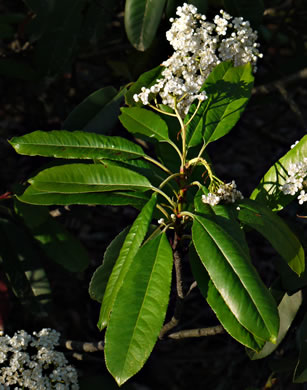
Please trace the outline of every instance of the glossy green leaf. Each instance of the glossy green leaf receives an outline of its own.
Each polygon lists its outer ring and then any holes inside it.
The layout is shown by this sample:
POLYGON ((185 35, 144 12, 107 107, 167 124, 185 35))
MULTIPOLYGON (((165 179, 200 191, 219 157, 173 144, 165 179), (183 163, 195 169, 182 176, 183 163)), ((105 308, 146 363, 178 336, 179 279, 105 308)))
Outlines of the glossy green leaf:
POLYGON ((132 84, 125 96, 125 101, 127 105, 132 106, 142 106, 142 103, 138 102, 138 104, 133 98, 134 94, 137 94, 141 92, 141 88, 144 87, 149 88, 156 83, 156 81, 161 75, 163 69, 160 65, 142 74, 135 83, 132 84))
POLYGON ((299 357, 294 373, 293 378, 293 382, 296 383, 302 383, 307 382, 307 341, 306 343, 307 337, 307 314, 305 314, 304 318, 301 324, 297 333, 298 335, 297 340, 299 351, 299 357))
POLYGON ((69 115, 63 123, 63 128, 70 130, 76 130, 91 131, 103 134, 107 134, 114 127, 117 122, 120 111, 120 105, 123 101, 126 90, 125 87, 117 93, 116 89, 112 87, 106 87, 96 91, 83 100, 69 115))
POLYGON ((70 205, 74 204, 93 205, 110 205, 115 206, 130 205, 138 208, 142 208, 148 200, 149 196, 146 193, 137 191, 124 192, 120 192, 92 193, 84 193, 66 194, 42 191, 38 190, 33 186, 29 186, 22 195, 16 196, 21 202, 37 205, 70 205))
POLYGON ((94 164, 70 164, 66 165, 56 166, 44 170, 40 172, 34 177, 27 181, 38 190, 51 193, 66 194, 99 192, 125 190, 131 190, 146 191, 152 187, 149 181, 143 176, 127 169, 120 167, 110 165, 94 164))
POLYGON ((279 345, 282 341, 286 335, 300 307, 302 303, 302 292, 298 290, 298 292, 290 296, 288 294, 284 294, 283 298, 278 306, 278 310, 280 318, 280 327, 277 339, 276 344, 270 342, 266 342, 264 346, 260 352, 256 352, 248 351, 249 357, 253 360, 261 359, 271 354, 279 345))
POLYGON ((265 343, 259 339, 255 339, 251 333, 241 325, 233 314, 212 282, 193 245, 191 247, 189 253, 189 259, 193 275, 201 292, 214 312, 226 331, 237 341, 255 351, 259 350, 265 343))
POLYGON ((140 247, 143 241, 149 226, 156 204, 157 198, 155 193, 150 200, 146 204, 132 225, 121 249, 115 265, 113 269, 106 288, 101 308, 98 325, 100 330, 107 326, 109 319, 110 312, 113 310, 113 306, 128 271, 133 266, 134 258, 140 247))
POLYGON ((195 248, 213 283, 228 307, 239 323, 257 338, 268 341, 276 342, 279 326, 279 319, 276 305, 273 298, 261 280, 257 272, 253 266, 245 247, 241 244, 236 235, 231 234, 228 228, 225 228, 223 222, 215 216, 206 213, 206 208, 201 207, 196 203, 198 214, 194 216, 192 231, 192 236, 195 248))
MULTIPOLYGON (((208 100, 203 101, 197 111, 196 110, 197 106, 198 100, 192 103, 188 113, 184 120, 185 124, 189 121, 190 121, 187 127, 186 130, 186 141, 189 148, 199 145, 203 140, 203 135, 205 127, 205 116, 207 111, 210 104, 210 98, 206 99, 208 100), (191 121, 190 120, 193 115, 193 119, 191 121), (196 114, 194 116, 195 110, 196 114)), ((202 87, 200 91, 204 90, 202 87)))
POLYGON ((254 1, 246 0, 223 0, 224 5, 224 9, 228 12, 233 16, 239 16, 252 23, 257 26, 260 24, 263 16, 264 9, 265 9, 263 0, 252 0, 254 1))
POLYGON ((131 43, 137 50, 144 51, 150 46, 156 34, 161 18, 166 0, 155 0, 154 2, 150 0, 126 0, 125 9, 125 27, 128 38, 131 43))
POLYGON ((116 261, 119 255, 122 246, 125 240, 128 233, 129 228, 126 228, 116 236, 113 240, 109 245, 104 253, 103 262, 95 271, 91 279, 89 286, 89 293, 92 299, 97 301, 101 303, 103 298, 106 287, 116 261))
MULTIPOLYGON (((223 62, 216 67, 210 74, 202 87, 206 92, 208 96, 208 107, 205 102, 202 104, 199 115, 197 115, 191 123, 191 128, 188 129, 189 138, 189 142, 194 138, 197 142, 198 136, 193 133, 201 131, 206 143, 214 141, 229 133, 239 119, 245 108, 250 97, 254 79, 252 73, 251 64, 235 67, 229 62, 223 62)), ((195 141, 193 141, 191 146, 196 145, 195 141)))
POLYGON ((104 159, 125 160, 143 157, 145 154, 142 148, 138 145, 121 137, 105 136, 94 133, 90 133, 78 131, 71 132, 63 130, 55 130, 50 132, 36 131, 20 137, 14 137, 8 142, 13 146, 17 153, 31 156, 38 155, 46 157, 50 157, 72 159, 91 159, 95 160, 104 159))
POLYGON ((137 107, 132 107, 128 108, 121 108, 122 113, 119 118, 121 122, 126 129, 133 134, 139 134, 144 135, 150 139, 161 141, 167 141, 169 140, 167 124, 160 116, 146 109, 137 107))
POLYGON ((50 216, 49 211, 46 207, 40 207, 27 205, 16 201, 15 207, 18 214, 22 217, 24 222, 31 232, 34 238, 38 243, 49 259, 59 264, 64 268, 71 272, 82 272, 88 267, 89 259, 87 252, 81 243, 60 224, 55 219, 50 216), (35 219, 35 223, 33 223, 34 217, 35 219))
POLYGON ((133 265, 126 274, 113 306, 105 337, 105 355, 107 368, 116 380, 119 386, 140 370, 149 356, 156 342, 164 320, 168 303, 170 290, 172 269, 172 250, 164 232, 145 244, 137 253, 133 261, 133 265))
POLYGON ((280 210, 288 204, 294 199, 294 196, 288 195, 284 195, 281 190, 282 185, 286 182, 290 165, 304 160, 307 155, 307 134, 301 140, 272 166, 265 174, 256 188, 249 197, 267 205, 273 210, 280 210))
POLYGON ((291 269, 299 275, 305 270, 305 259, 304 250, 301 244, 297 238, 282 219, 269 208, 253 200, 245 199, 238 203, 240 210, 238 214, 239 220, 248 226, 256 230, 266 238, 280 255, 288 264, 291 269))

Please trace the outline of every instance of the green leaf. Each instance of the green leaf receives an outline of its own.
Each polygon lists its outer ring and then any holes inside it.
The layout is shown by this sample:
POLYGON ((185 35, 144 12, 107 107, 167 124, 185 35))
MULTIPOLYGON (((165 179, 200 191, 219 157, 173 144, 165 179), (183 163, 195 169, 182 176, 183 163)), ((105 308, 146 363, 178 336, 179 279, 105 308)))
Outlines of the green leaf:
POLYGON ((50 132, 36 131, 20 137, 14 137, 8 142, 13 146, 17 153, 31 156, 38 155, 46 157, 51 157, 71 159, 91 159, 95 160, 104 159, 125 160, 143 157, 145 154, 142 148, 138 145, 121 137, 105 136, 97 134, 78 131, 71 132, 63 130, 55 130, 50 132))
POLYGON ((60 265, 64 268, 71 272, 82 272, 88 267, 89 261, 88 255, 83 245, 60 224, 55 219, 50 216, 49 211, 46 207, 40 207, 27 205, 16 201, 15 206, 16 210, 30 230, 35 240, 37 240, 40 246, 48 258, 60 265))
POLYGON ((246 20, 257 26, 261 23, 265 7, 264 6, 263 0, 252 0, 254 1, 246 0, 223 0, 224 5, 224 9, 228 12, 233 16, 241 16, 246 20))
POLYGON ((237 203, 240 208, 238 215, 239 220, 248 226, 256 230, 266 238, 280 255, 288 264, 291 269, 299 275, 305 270, 305 259, 304 250, 300 242, 284 221, 269 208, 253 200, 245 199, 237 203))
POLYGON ((106 287, 116 261, 119 255, 122 246, 125 240, 128 233, 128 228, 126 228, 116 236, 107 248, 104 255, 103 259, 103 263, 96 269, 91 279, 89 286, 89 293, 92 299, 97 301, 101 303, 103 298, 106 287))
MULTIPOLYGON (((239 119, 246 106, 251 94, 254 79, 252 73, 251 65, 247 64, 242 66, 235 67, 229 62, 222 62, 212 71, 202 87, 206 92, 208 96, 208 103, 203 102, 198 113, 188 127, 188 138, 189 146, 195 146, 199 140, 199 133, 202 133, 204 139, 207 144, 220 138, 230 132, 239 119)), ((195 102, 191 110, 193 110, 196 103, 195 102)), ((188 111, 190 116, 192 111, 188 111)))
POLYGON ((119 291, 122 285, 128 271, 133 264, 134 258, 142 243, 149 226, 156 203, 158 197, 154 193, 152 197, 145 205, 131 227, 122 247, 108 282, 104 295, 99 318, 98 327, 101 330, 108 325, 109 316, 117 297, 119 291))
POLYGON ((69 115, 64 122, 63 127, 68 130, 76 130, 91 131, 106 134, 114 127, 117 122, 120 111, 120 105, 123 101, 123 97, 126 91, 125 87, 117 93, 116 89, 112 87, 106 87, 96 91, 83 100, 69 115))
POLYGON ((134 191, 126 192, 116 192, 98 193, 66 194, 41 191, 32 186, 29 186, 22 195, 16 196, 20 201, 31 204, 40 205, 70 205, 74 204, 93 205, 110 205, 115 206, 130 205, 139 209, 143 207, 149 198, 148 195, 143 192, 134 191))
POLYGON ((162 162, 164 166, 168 168, 170 171, 174 172, 178 172, 180 169, 180 165, 181 163, 180 158, 178 154, 172 146, 167 143, 157 143, 156 146, 155 150, 157 155, 162 162))
POLYGON ((299 350, 299 357, 294 373, 293 378, 293 382, 296 383, 302 383, 307 382, 307 341, 306 343, 307 337, 307 314, 305 314, 304 318, 297 333, 298 335, 297 341, 299 350))
MULTIPOLYGON (((203 138, 203 134, 205 129, 205 117, 207 110, 210 105, 210 98, 202 102, 195 115, 194 114, 197 108, 198 100, 192 103, 188 113, 184 120, 184 123, 187 123, 193 115, 193 118, 188 125, 186 129, 186 141, 188 148, 190 148, 198 145, 202 142, 203 138)), ((200 91, 204 90, 202 87, 200 91)))
POLYGON ((227 305, 210 279, 209 275, 198 256, 194 246, 190 246, 189 259, 193 275, 202 294, 206 299, 209 304, 226 331, 235 339, 242 344, 256 351, 261 349, 265 342, 254 338, 252 334, 240 324, 227 305))
POLYGON ((196 201, 196 209, 200 214, 194 216, 192 231, 192 236, 195 248, 213 283, 228 307, 239 323, 257 338, 264 340, 275 342, 278 333, 279 323, 279 319, 276 305, 273 298, 261 280, 251 262, 249 255, 246 251, 246 246, 244 246, 237 240, 237 236, 230 233, 229 229, 224 227, 224 222, 212 215, 206 212, 206 207, 199 207, 196 201))
POLYGON ((253 86, 254 78, 252 74, 252 69, 250 64, 234 67, 230 66, 226 63, 222 63, 216 67, 214 71, 209 76, 204 84, 204 88, 210 98, 210 104, 207 110, 205 124, 204 139, 206 143, 214 141, 226 135, 235 125, 239 119, 245 108, 251 95, 251 91, 253 86))
POLYGON ((128 38, 130 42, 137 50, 144 51, 149 48, 156 34, 161 18, 166 0, 156 0, 153 2, 150 0, 126 0, 125 9, 125 27, 128 38))
POLYGON ((158 115, 146 109, 141 108, 137 107, 131 107, 129 108, 121 108, 122 113, 119 118, 124 127, 132 134, 139 134, 144 135, 150 139, 167 142, 169 141, 168 130, 166 122, 158 115))
POLYGON ((160 65, 142 74, 135 83, 132 84, 125 96, 125 101, 127 105, 132 106, 142 106, 142 103, 138 102, 137 104, 133 98, 134 94, 139 94, 141 91, 142 87, 150 88, 150 87, 156 83, 156 81, 161 75, 163 69, 160 65))
POLYGON ((132 190, 145 191, 152 188, 150 182, 143 176, 127 169, 120 167, 110 165, 94 164, 67 164, 69 165, 56 166, 46 169, 40 172, 34 177, 28 180, 31 185, 37 190, 52 193, 64 194, 85 193, 126 190, 132 190))
POLYGON ((282 186, 286 181, 288 177, 288 172, 290 165, 304 160, 307 155, 307 134, 299 142, 299 143, 291 149, 272 166, 265 174, 256 188, 251 194, 250 198, 266 204, 274 211, 280 210, 288 204, 294 199, 294 196, 288 195, 284 195, 281 189, 282 186))
POLYGON ((279 345, 282 341, 286 335, 300 307, 302 303, 302 292, 298 290, 298 292, 290 296, 288 294, 284 294, 283 298, 278 306, 278 310, 280 318, 280 327, 277 339, 276 344, 268 342, 263 347, 260 352, 247 351, 249 356, 251 360, 255 360, 264 358, 271 354, 279 345))
POLYGON ((172 268, 172 250, 164 232, 144 245, 138 252, 133 261, 133 265, 127 273, 114 303, 105 338, 105 355, 107 368, 114 377, 119 385, 121 385, 140 370, 149 356, 155 344, 164 320, 169 298, 172 268))

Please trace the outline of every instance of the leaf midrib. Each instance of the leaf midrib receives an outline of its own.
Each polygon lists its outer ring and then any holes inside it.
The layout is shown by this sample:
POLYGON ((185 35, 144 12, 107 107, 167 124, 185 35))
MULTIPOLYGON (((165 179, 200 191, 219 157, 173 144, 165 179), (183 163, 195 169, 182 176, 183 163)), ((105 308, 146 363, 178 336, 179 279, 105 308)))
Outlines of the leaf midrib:
MULTIPOLYGON (((147 292, 151 283, 152 277, 152 276, 157 265, 156 259, 157 259, 160 248, 161 243, 163 238, 163 235, 161 235, 161 237, 159 245, 157 249, 157 250, 154 262, 150 276, 144 296, 141 305, 138 315, 136 319, 135 324, 133 331, 133 333, 131 339, 132 341, 134 338, 134 336, 140 316, 141 311, 142 312, 144 304, 145 299, 146 301, 147 296, 147 292)), ((127 363, 127 357, 129 356, 129 352, 132 344, 134 343, 130 342, 129 345, 126 355, 124 364, 123 365, 122 373, 125 372, 125 368, 127 363)))
MULTIPOLYGON (((226 256, 224 252, 217 243, 216 241, 210 232, 206 229, 204 225, 202 224, 203 227, 209 235, 212 240, 223 255, 224 257, 227 261, 227 263, 231 268, 241 284, 244 288, 251 300, 264 324, 267 326, 254 300, 246 286, 241 279, 239 275, 233 267, 233 266, 226 256)), ((238 321, 242 326, 243 327, 248 330, 240 321, 238 321)), ((225 301, 226 304, 229 308, 232 313, 231 309, 225 301)), ((221 232, 220 226, 216 225, 220 230, 221 232)), ((228 237, 228 233, 223 230, 227 235, 228 237)), ((247 258, 245 257, 243 252, 243 258, 247 258)), ((211 279, 214 284, 215 285, 213 279, 211 279)), ((224 297, 221 295, 223 299, 224 301, 224 297)), ((215 286, 216 287, 218 291, 219 291, 217 287, 215 286)), ((242 252, 241 250, 240 248, 240 252, 242 252)), ((253 333, 250 331, 249 331, 249 332, 253 333)))
MULTIPOLYGON (((141 125, 141 126, 146 128, 153 132, 153 134, 154 134, 162 139, 167 142, 169 141, 167 136, 162 135, 159 133, 154 129, 152 129, 146 122, 146 125, 144 125, 144 122, 141 122, 134 117, 128 114, 126 113, 128 112, 124 112, 130 119, 134 120, 137 124, 141 125)), ((165 122, 159 117, 158 121, 161 123, 165 122)), ((136 131, 137 133, 137 130, 136 131)))
POLYGON ((23 146, 27 146, 34 147, 36 146, 41 147, 46 147, 46 148, 50 147, 54 147, 59 149, 64 147, 67 148, 79 148, 99 150, 102 149, 102 151, 106 150, 126 152, 126 153, 133 154, 141 156, 145 155, 141 153, 134 150, 123 149, 117 146, 116 147, 104 146, 103 147, 99 146, 74 145, 64 143, 60 145, 58 144, 48 143, 24 143, 26 142, 21 143, 19 142, 15 144, 15 147, 19 148, 23 146))

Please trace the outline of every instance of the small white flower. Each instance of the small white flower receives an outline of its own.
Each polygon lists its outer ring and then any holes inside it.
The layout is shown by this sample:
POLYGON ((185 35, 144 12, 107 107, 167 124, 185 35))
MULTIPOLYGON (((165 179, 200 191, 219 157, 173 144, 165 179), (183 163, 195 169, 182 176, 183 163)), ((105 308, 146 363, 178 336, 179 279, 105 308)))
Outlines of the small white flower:
POLYGON ((177 221, 176 220, 176 215, 175 214, 171 214, 171 216, 170 216, 173 222, 177 221))
POLYGON ((58 343, 60 334, 54 330, 47 328, 37 333, 33 331, 33 337, 23 330, 16 332, 13 337, 5 336, 0 336, 0 358, 2 364, 0 370, 0 390, 9 390, 13 384, 15 389, 43 390, 62 389, 79 390, 77 371, 68 363, 63 353, 53 349, 58 343), (27 347, 31 347, 29 351, 27 347))
POLYGON ((258 49, 257 33, 251 29, 250 24, 241 18, 233 18, 222 9, 219 15, 215 16, 213 23, 207 22, 205 16, 197 13, 197 9, 194 5, 184 3, 183 6, 178 7, 176 13, 178 17, 170 19, 172 26, 166 33, 166 37, 174 49, 173 55, 163 62, 162 78, 157 80, 156 84, 147 89, 143 87, 140 93, 133 96, 136 102, 140 101, 145 105, 149 104, 149 94, 159 94, 163 104, 167 105, 174 109, 176 100, 178 110, 181 116, 185 116, 194 100, 202 101, 207 99, 206 93, 199 91, 204 82, 216 65, 223 61, 232 61, 237 66, 251 62, 255 72, 257 59, 262 56, 258 49))
POLYGON ((244 198, 241 192, 236 189, 236 185, 235 181, 233 181, 230 183, 221 184, 218 188, 214 193, 209 192, 208 195, 202 195, 202 199, 203 203, 206 203, 212 205, 210 206, 214 206, 218 204, 222 201, 226 203, 233 203, 239 199, 243 199, 244 198))
POLYGON ((299 142, 299 140, 298 140, 293 144, 292 144, 290 148, 293 149, 299 142))
POLYGON ((300 191, 300 195, 298 197, 299 204, 303 204, 306 201, 307 197, 303 189, 304 185, 304 180, 307 176, 307 158, 305 157, 302 161, 295 163, 290 163, 288 169, 288 176, 285 183, 282 185, 281 190, 284 194, 293 196, 297 194, 298 191, 300 191))
POLYGON ((307 202, 307 193, 303 190, 301 190, 299 197, 298 195, 299 204, 301 204, 301 205, 305 202, 307 202))

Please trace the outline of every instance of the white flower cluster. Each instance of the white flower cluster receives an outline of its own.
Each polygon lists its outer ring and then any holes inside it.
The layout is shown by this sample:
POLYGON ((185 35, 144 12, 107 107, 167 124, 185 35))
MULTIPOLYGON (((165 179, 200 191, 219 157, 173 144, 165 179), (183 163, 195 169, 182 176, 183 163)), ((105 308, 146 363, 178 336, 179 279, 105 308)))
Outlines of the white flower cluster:
POLYGON ((165 68, 162 72, 162 78, 157 80, 156 84, 148 88, 142 87, 141 93, 133 95, 136 102, 140 101, 146 106, 151 98, 159 93, 163 104, 175 108, 175 100, 180 115, 185 116, 192 102, 196 99, 203 100, 207 99, 206 92, 198 92, 205 80, 216 65, 223 61, 233 61, 235 67, 246 63, 251 62, 255 72, 257 58, 263 55, 259 53, 257 39, 257 32, 252 30, 248 21, 244 21, 242 17, 233 18, 221 9, 221 15, 215 16, 214 23, 206 22, 206 16, 197 13, 197 8, 193 5, 185 3, 182 7, 178 7, 176 13, 180 18, 170 19, 172 25, 166 36, 175 51, 171 57, 162 63, 165 68))
POLYGON ((12 338, 7 335, 0 335, 0 390, 23 390, 27 389, 32 390, 79 390, 77 373, 76 369, 69 364, 62 352, 55 351, 54 347, 59 344, 59 340, 60 334, 54 330, 46 328, 37 333, 33 331, 33 337, 23 330, 16 332, 12 338))
POLYGON ((244 198, 241 192, 236 189, 236 185, 235 181, 230 182, 232 183, 227 183, 220 185, 217 191, 213 193, 210 192, 206 195, 202 195, 202 202, 208 204, 212 206, 214 206, 218 204, 222 201, 226 203, 234 203, 236 200, 244 198))
POLYGON ((303 161, 296 163, 291 163, 288 170, 288 177, 286 181, 281 188, 282 192, 287 195, 295 195, 300 190, 300 194, 298 197, 299 204, 302 204, 307 201, 307 194, 304 189, 304 181, 307 176, 307 157, 305 157, 303 161))

